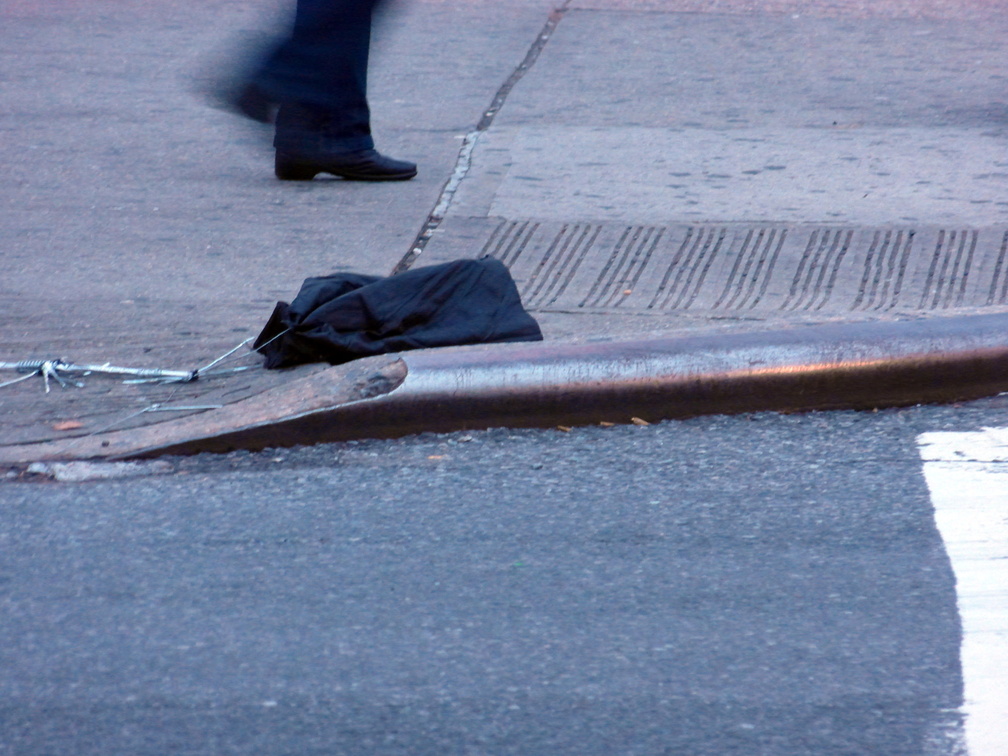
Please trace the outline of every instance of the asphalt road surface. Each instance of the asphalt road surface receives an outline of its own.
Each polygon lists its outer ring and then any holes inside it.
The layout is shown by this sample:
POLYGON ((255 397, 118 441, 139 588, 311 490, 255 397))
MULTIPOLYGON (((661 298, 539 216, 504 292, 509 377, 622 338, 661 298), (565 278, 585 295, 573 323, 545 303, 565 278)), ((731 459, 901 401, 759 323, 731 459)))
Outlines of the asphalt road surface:
POLYGON ((923 431, 976 429, 1002 416, 1008 401, 995 399, 956 408, 704 418, 654 425, 538 431, 501 430, 181 459, 147 468, 153 475, 75 483, 8 477, 0 493, 0 754, 961 754, 963 743, 962 631, 953 570, 936 523, 916 440, 923 431))

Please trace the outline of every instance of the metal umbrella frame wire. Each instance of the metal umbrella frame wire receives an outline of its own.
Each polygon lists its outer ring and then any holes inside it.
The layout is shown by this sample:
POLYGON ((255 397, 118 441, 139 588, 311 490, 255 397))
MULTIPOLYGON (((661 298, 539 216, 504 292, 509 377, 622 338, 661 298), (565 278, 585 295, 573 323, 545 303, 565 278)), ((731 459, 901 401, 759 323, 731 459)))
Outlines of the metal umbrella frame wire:
MULTIPOLYGON (((17 362, 0 362, 0 370, 13 370, 25 374, 20 377, 0 384, 0 389, 37 376, 42 376, 46 394, 50 392, 50 378, 64 388, 71 386, 83 387, 83 383, 69 377, 95 374, 126 377, 125 383, 147 383, 182 384, 194 382, 202 376, 228 374, 249 370, 255 366, 246 366, 218 369, 219 365, 251 342, 254 338, 248 338, 206 365, 192 370, 183 370, 152 368, 138 368, 115 366, 109 363, 99 364, 77 364, 60 359, 28 360, 17 362)), ((283 333, 274 337, 279 338, 283 333)))
MULTIPOLYGON (((201 376, 233 374, 252 369, 257 366, 242 366, 230 368, 216 367, 254 340, 252 336, 203 367, 188 371, 145 368, 116 367, 108 363, 100 365, 77 365, 60 360, 30 360, 13 363, 0 361, 0 370, 15 370, 26 374, 15 379, 0 384, 0 389, 41 375, 43 379, 46 393, 50 392, 49 381, 50 377, 65 388, 70 384, 83 388, 83 383, 66 378, 59 373, 99 374, 122 376, 131 376, 123 383, 142 383, 155 382, 178 385, 166 401, 154 403, 76 438, 65 439, 64 451, 86 439, 113 429, 143 414, 154 412, 200 411, 218 409, 224 405, 164 406, 174 398, 180 385, 198 380, 201 376)), ((288 327, 260 346, 265 346, 289 332, 288 327)), ((236 359, 242 359, 258 354, 256 349, 236 359)))
POLYGON ((50 390, 50 379, 55 380, 63 389, 69 386, 82 387, 83 383, 66 377, 71 374, 85 375, 98 374, 130 376, 156 380, 168 383, 187 383, 198 379, 198 371, 185 371, 144 368, 117 367, 107 363, 100 365, 80 365, 59 359, 48 360, 28 360, 15 363, 0 362, 0 369, 14 370, 27 374, 19 378, 0 385, 5 386, 36 376, 42 376, 47 394, 50 390))

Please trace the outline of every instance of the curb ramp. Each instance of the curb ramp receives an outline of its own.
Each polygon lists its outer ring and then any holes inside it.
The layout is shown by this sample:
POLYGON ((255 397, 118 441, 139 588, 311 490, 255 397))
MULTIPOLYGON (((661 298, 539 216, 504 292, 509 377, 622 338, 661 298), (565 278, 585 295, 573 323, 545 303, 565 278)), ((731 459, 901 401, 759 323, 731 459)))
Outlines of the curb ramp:
POLYGON ((832 323, 759 332, 658 337, 631 341, 545 342, 434 349, 372 357, 324 370, 219 409, 134 430, 111 432, 63 441, 0 447, 0 463, 15 464, 55 460, 92 459, 122 460, 310 444, 495 427, 543 427, 664 420, 710 414, 880 408, 976 399, 1008 391, 1008 313, 868 323, 832 323))

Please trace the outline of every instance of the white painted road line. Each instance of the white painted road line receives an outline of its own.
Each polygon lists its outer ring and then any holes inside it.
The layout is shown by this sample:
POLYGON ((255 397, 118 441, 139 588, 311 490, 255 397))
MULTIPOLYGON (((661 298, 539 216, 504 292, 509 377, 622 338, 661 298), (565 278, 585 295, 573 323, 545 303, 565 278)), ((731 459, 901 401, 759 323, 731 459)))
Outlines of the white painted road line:
POLYGON ((922 434, 918 439, 926 479, 935 509, 935 519, 956 576, 958 603, 963 629, 961 656, 965 689, 966 741, 970 756, 1002 756, 1008 753, 1008 428, 992 428, 977 432, 922 434))

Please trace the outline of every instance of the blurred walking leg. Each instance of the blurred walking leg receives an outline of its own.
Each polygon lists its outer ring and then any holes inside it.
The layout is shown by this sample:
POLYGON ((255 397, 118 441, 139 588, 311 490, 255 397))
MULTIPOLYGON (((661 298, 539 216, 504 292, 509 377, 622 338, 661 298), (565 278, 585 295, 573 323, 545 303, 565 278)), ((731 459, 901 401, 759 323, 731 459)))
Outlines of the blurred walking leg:
POLYGON ((246 91, 246 115, 254 116, 265 112, 269 102, 278 103, 275 139, 277 177, 286 180, 309 180, 319 173, 328 173, 356 180, 402 180, 411 178, 417 173, 414 163, 390 159, 375 151, 370 125, 370 114, 366 92, 372 16, 378 0, 298 0, 296 16, 291 34, 270 54, 246 91))

